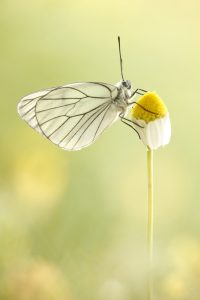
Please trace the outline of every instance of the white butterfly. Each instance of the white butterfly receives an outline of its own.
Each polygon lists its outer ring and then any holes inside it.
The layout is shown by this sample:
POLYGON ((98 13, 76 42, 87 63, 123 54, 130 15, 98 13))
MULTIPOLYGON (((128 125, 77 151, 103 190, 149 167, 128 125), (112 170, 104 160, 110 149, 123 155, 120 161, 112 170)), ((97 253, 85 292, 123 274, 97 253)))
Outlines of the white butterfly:
POLYGON ((43 90, 29 95, 21 99, 18 105, 18 113, 31 127, 60 147, 66 150, 79 150, 92 144, 103 132, 106 128, 119 119, 130 126, 129 121, 125 117, 134 102, 131 100, 135 94, 144 94, 146 90, 137 89, 133 91, 129 80, 124 80, 122 70, 122 63, 120 47, 120 40, 118 37, 120 55, 122 80, 115 85, 99 82, 89 82, 75 83, 43 90))

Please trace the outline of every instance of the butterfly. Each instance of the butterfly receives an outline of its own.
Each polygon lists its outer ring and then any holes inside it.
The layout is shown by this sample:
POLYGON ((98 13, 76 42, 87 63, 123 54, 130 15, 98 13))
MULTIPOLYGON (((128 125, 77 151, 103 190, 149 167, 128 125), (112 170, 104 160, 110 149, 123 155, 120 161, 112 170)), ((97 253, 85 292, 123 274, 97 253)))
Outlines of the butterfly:
POLYGON ((112 124, 116 121, 120 120, 135 129, 132 125, 132 121, 126 118, 129 111, 136 101, 132 101, 133 96, 137 94, 142 95, 148 91, 141 89, 137 89, 133 90, 130 80, 124 80, 122 66, 122 62, 120 42, 120 36, 118 38, 121 72, 122 80, 114 85, 101 82, 84 82, 68 84, 61 86, 45 89, 31 94, 22 98, 18 105, 18 112, 22 119, 26 121, 35 130, 60 147, 66 150, 79 150, 90 145, 112 124))

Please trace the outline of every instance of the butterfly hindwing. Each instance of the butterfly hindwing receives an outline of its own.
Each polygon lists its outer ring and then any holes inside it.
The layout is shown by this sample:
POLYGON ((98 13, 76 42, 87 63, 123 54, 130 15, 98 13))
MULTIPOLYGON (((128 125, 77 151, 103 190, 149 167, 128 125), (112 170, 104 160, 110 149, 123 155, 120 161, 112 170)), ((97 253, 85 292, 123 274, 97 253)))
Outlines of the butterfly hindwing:
POLYGON ((99 135, 110 125, 117 119, 121 110, 114 104, 113 100, 117 97, 118 93, 117 87, 109 84, 101 83, 90 82, 86 83, 78 83, 70 84, 55 88, 49 89, 28 95, 22 99, 18 106, 18 110, 21 117, 32 127, 52 141, 54 143, 67 150, 78 150, 89 145, 94 142, 99 135))

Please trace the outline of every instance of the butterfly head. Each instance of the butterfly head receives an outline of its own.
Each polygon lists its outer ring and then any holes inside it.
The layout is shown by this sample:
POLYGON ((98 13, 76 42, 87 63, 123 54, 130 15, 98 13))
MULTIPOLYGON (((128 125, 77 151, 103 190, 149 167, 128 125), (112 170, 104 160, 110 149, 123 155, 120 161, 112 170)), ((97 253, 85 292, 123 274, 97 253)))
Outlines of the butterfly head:
POLYGON ((131 81, 129 80, 124 80, 120 82, 122 83, 121 84, 123 87, 124 88, 128 90, 131 90, 132 85, 131 87, 131 81))
POLYGON ((122 80, 116 84, 117 87, 120 91, 123 96, 124 99, 126 100, 131 98, 132 92, 132 85, 130 80, 122 80))

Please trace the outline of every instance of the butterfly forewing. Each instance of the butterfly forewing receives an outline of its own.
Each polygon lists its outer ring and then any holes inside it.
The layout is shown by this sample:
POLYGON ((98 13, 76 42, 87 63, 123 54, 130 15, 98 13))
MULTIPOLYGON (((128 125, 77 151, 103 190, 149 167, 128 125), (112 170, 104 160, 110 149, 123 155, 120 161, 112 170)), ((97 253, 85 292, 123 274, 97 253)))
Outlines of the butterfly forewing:
POLYGON ((35 112, 36 105, 39 99, 46 95, 48 93, 54 89, 45 89, 47 90, 40 91, 29 95, 24 97, 19 103, 18 106, 18 112, 20 115, 29 125, 40 133, 42 133, 42 132, 38 124, 38 123, 35 112))
POLYGON ((110 84, 89 82, 90 83, 79 83, 71 84, 34 93, 23 98, 17 107, 20 115, 28 124, 39 132, 44 135, 54 143, 67 150, 78 150, 89 145, 94 142, 99 135, 110 125, 117 119, 121 111, 112 101, 118 96, 118 88, 110 84))

